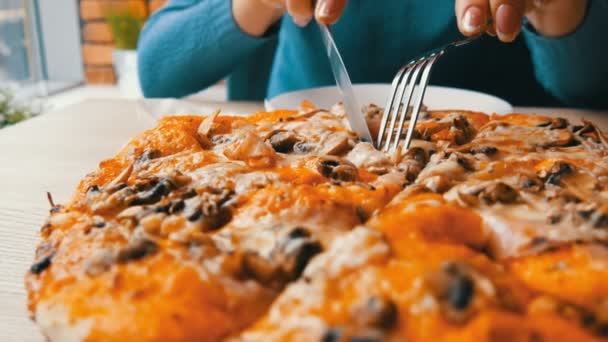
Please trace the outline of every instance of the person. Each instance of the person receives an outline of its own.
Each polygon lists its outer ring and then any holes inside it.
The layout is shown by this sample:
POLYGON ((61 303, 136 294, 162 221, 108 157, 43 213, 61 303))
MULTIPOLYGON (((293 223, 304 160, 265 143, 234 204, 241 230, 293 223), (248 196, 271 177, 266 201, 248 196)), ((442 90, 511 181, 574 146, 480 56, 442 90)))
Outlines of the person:
POLYGON ((506 99, 515 105, 554 106, 573 106, 587 108, 608 108, 608 0, 384 0, 171 0, 165 7, 150 17, 143 30, 138 47, 140 79, 144 95, 148 97, 179 97, 195 93, 227 77, 228 96, 232 100, 259 100, 293 90, 335 84, 317 23, 330 24, 353 83, 389 83, 404 64, 423 53, 451 41, 483 33, 483 37, 463 47, 452 50, 438 61, 431 77, 431 84, 473 89, 493 94, 506 99))

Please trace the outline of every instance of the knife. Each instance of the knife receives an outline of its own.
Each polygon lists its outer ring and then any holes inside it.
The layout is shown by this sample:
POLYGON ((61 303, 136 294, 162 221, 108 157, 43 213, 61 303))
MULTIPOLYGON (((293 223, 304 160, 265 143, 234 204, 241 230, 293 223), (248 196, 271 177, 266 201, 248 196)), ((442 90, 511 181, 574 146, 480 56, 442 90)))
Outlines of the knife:
POLYGON ((356 99, 351 81, 339 51, 328 26, 323 24, 319 24, 320 29, 332 70, 337 86, 343 97, 343 103, 345 107, 347 119, 353 131, 364 141, 373 142, 367 123, 360 107, 356 99))

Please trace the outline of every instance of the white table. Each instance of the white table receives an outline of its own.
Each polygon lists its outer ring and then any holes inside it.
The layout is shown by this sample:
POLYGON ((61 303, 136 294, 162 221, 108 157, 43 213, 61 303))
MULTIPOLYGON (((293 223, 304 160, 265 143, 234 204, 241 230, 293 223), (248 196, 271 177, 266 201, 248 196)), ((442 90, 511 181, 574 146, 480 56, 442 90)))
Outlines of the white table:
MULTIPOLYGON (((155 120, 145 115, 138 114, 136 101, 130 100, 103 100, 97 99, 83 102, 0 131, 0 341, 41 341, 42 337, 27 316, 23 278, 32 261, 34 249, 38 240, 38 232, 48 213, 49 205, 46 198, 46 191, 51 192, 56 202, 61 203, 67 200, 82 177, 87 173, 95 169, 100 161, 113 155, 135 134, 154 125, 155 120)), ((572 120, 582 116, 595 121, 604 129, 608 129, 608 113, 575 110, 527 108, 517 108, 516 111, 564 116, 572 120)), ((225 112, 247 113, 264 109, 261 103, 230 103, 208 102, 202 104, 208 113, 221 106, 225 112)))

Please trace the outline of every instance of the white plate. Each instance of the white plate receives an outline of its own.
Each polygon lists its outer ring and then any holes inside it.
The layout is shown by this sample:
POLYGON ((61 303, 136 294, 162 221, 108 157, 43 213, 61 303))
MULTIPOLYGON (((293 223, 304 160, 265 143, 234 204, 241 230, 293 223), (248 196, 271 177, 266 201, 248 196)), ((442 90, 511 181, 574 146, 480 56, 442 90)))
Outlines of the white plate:
MULTIPOLYGON (((511 113, 514 109, 509 103, 497 97, 482 93, 463 89, 434 86, 429 86, 426 92, 424 103, 429 109, 436 110, 452 109, 478 111, 490 114, 492 113, 503 114, 511 113)), ((282 94, 270 99, 265 99, 265 106, 267 110, 286 109, 298 108, 304 99, 310 101, 319 108, 329 108, 342 99, 336 86, 329 86, 302 90, 282 94)), ((354 91, 360 104, 363 105, 372 103, 384 107, 390 90, 390 84, 355 84, 354 91)))

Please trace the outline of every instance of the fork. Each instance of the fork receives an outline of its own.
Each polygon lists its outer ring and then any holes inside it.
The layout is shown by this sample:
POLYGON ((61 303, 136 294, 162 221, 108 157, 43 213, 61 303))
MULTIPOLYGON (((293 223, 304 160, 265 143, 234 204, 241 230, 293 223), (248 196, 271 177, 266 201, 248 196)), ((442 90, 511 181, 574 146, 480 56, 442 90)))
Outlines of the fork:
POLYGON ((385 107, 378 136, 376 143, 376 148, 385 152, 393 152, 397 150, 415 89, 417 89, 417 95, 411 112, 410 119, 404 145, 404 150, 409 149, 418 117, 429 79, 434 63, 450 49, 456 47, 465 45, 477 39, 479 36, 451 42, 441 47, 426 53, 421 57, 415 59, 401 68, 393 80, 392 85, 391 94, 385 107), (398 120, 397 130, 394 128, 398 120), (407 95, 404 103, 404 97, 407 91, 407 95), (417 85, 417 83, 420 76, 420 81, 417 85))

